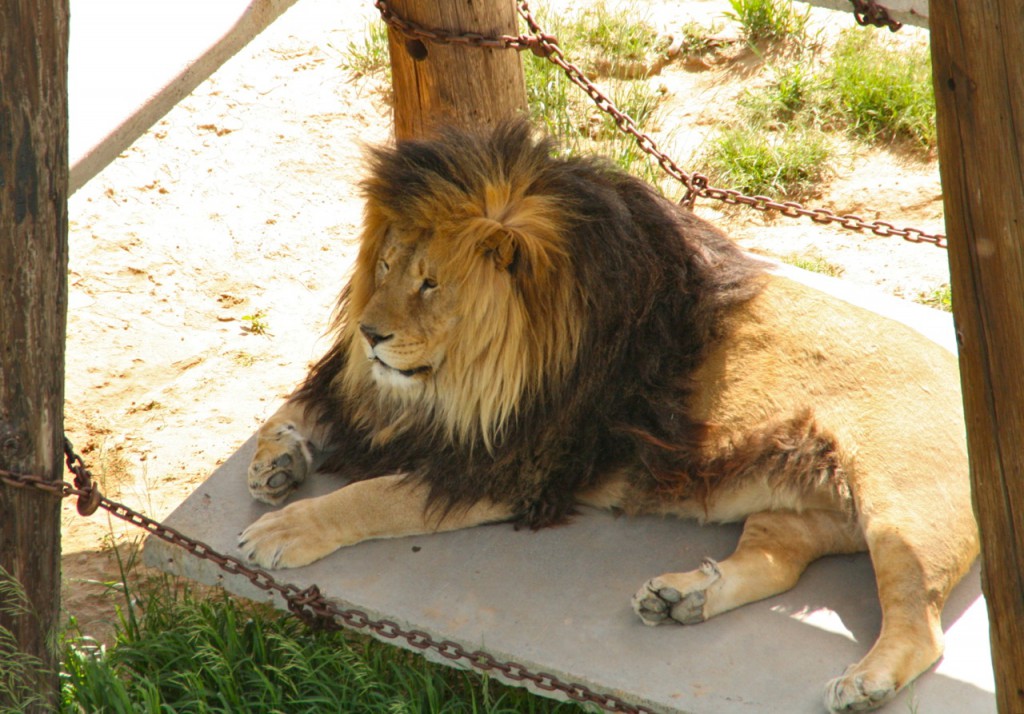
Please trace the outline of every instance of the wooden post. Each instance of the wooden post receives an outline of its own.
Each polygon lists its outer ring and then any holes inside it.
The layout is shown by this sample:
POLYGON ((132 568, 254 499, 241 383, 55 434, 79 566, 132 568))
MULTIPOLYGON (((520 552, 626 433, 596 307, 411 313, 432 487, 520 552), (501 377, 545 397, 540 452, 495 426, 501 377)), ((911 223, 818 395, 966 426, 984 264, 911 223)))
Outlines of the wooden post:
POLYGON ((1020 0, 932 0, 930 14, 934 85, 937 102, 939 149, 952 282, 975 508, 981 531, 983 588, 987 600, 999 711, 1007 714, 1024 712, 1024 61, 1024 13, 1020 0))
MULTIPOLYGON (((520 57, 515 50, 485 49, 412 40, 390 28, 388 32, 394 95, 394 128, 396 139, 420 137, 438 122, 448 121, 464 126, 491 126, 501 120, 527 111, 526 93, 520 57)), ((391 0, 390 5, 402 18, 426 27, 458 32, 474 32, 486 35, 519 35, 514 0, 475 0, 471 2, 451 2, 447 0, 391 0)))
MULTIPOLYGON (((67 212, 68 148, 67 69, 69 0, 3 0, 0 4, 0 467, 56 480, 62 476, 64 352, 67 299, 67 212)), ((19 582, 29 601, 28 613, 0 612, 0 626, 12 633, 22 652, 40 659, 44 672, 33 672, 26 689, 41 700, 26 707, 29 711, 54 711, 57 707, 59 687, 56 644, 60 599, 60 500, 49 494, 0 486, 0 565, 19 582)), ((0 692, 0 707, 26 704, 6 701, 0 692)))

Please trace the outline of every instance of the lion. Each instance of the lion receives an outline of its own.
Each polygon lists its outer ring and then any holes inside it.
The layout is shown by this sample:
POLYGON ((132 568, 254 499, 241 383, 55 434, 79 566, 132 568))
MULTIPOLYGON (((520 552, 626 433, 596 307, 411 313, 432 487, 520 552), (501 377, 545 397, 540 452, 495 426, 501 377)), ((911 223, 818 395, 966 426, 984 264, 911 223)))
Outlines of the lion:
POLYGON ((828 554, 870 552, 883 614, 880 636, 865 657, 826 685, 825 704, 833 712, 879 707, 935 662, 943 651, 941 612, 949 592, 972 565, 979 548, 970 492, 957 361, 953 355, 911 329, 785 278, 736 247, 722 232, 639 181, 595 158, 560 158, 553 143, 517 119, 485 133, 448 128, 429 138, 371 150, 363 189, 365 213, 358 255, 333 317, 333 343, 294 393, 260 429, 247 480, 253 498, 278 506, 314 471, 339 473, 349 484, 321 497, 302 500, 262 516, 240 536, 240 550, 250 561, 268 568, 299 567, 366 539, 433 533, 504 521, 534 529, 566 522, 581 504, 628 514, 668 514, 711 522, 745 521, 736 551, 720 563, 707 557, 692 571, 657 575, 632 596, 632 607, 645 625, 693 624, 792 588, 810 562, 828 554))

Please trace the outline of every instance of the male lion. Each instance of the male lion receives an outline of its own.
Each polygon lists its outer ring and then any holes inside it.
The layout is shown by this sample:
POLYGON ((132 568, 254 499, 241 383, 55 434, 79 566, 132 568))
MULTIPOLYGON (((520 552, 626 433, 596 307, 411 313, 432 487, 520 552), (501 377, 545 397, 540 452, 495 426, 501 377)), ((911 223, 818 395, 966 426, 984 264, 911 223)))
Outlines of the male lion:
POLYGON ((487 135, 446 129, 433 140, 404 142, 372 153, 360 252, 335 314, 336 341, 289 400, 261 428, 247 483, 254 498, 277 505, 314 470, 340 473, 354 481, 336 491, 266 514, 244 531, 239 545, 250 560, 269 568, 300 566, 365 539, 438 532, 502 520, 537 528, 566 521, 578 503, 636 513, 674 514, 702 521, 747 520, 735 554, 719 563, 706 558, 696 570, 653 577, 632 599, 644 624, 693 623, 792 588, 809 562, 830 553, 871 552, 883 614, 880 637, 865 658, 827 685, 825 703, 834 712, 878 707, 937 660, 942 651, 941 608, 979 551, 968 480, 956 358, 910 329, 778 276, 742 253, 716 228, 665 200, 643 183, 595 160, 555 158, 551 142, 536 138, 524 122, 510 122, 487 135))

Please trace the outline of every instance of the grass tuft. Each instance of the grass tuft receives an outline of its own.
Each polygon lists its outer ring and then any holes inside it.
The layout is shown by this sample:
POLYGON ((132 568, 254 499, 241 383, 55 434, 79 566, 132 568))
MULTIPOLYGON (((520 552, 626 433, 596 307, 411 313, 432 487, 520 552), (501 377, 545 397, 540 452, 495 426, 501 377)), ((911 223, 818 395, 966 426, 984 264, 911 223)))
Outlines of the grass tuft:
POLYGON ((833 113, 855 133, 875 141, 908 140, 921 148, 930 149, 936 145, 935 104, 931 75, 930 55, 927 47, 902 48, 883 43, 873 28, 855 28, 857 30, 844 32, 835 48, 828 76, 833 113))
POLYGON ((777 131, 768 131, 764 127, 754 128, 740 125, 722 129, 710 141, 702 157, 707 173, 716 185, 728 186, 747 194, 795 198, 811 196, 829 173, 830 146, 823 134, 794 127, 782 127, 777 131))
POLYGON ((789 39, 801 41, 806 37, 810 8, 802 12, 795 9, 792 0, 729 0, 732 11, 724 14, 729 18, 739 23, 748 42, 754 43, 760 40, 780 41, 789 39))
POLYGON ((952 301, 951 286, 948 284, 944 284, 932 290, 921 292, 917 297, 916 302, 947 312, 952 312, 952 301))
POLYGON ((782 262, 801 269, 834 277, 840 277, 845 271, 844 267, 830 261, 822 255, 816 249, 812 249, 805 253, 791 253, 781 258, 782 262))
MULTIPOLYGON (((38 683, 46 679, 48 669, 40 659, 23 651, 13 633, 0 625, 0 710, 3 714, 27 711, 42 711, 47 704, 47 698, 37 691, 38 683)), ((16 618, 33 617, 31 604, 19 581, 0 565, 0 612, 8 621, 16 618)))
POLYGON ((357 40, 350 40, 342 53, 342 61, 339 67, 356 77, 369 75, 386 70, 390 71, 390 60, 388 46, 387 26, 383 22, 375 21, 368 25, 362 37, 357 40))
POLYGON ((412 653, 356 635, 310 631, 297 620, 261 605, 239 602, 226 596, 199 601, 187 591, 173 594, 164 588, 147 594, 142 605, 128 604, 114 644, 108 648, 83 638, 70 638, 64 649, 63 702, 64 712, 95 711, 155 714, 168 711, 261 713, 330 711, 390 714, 403 712, 511 714, 521 712, 564 714, 582 711, 577 705, 544 700, 523 690, 510 688, 472 673, 435 665, 412 653))

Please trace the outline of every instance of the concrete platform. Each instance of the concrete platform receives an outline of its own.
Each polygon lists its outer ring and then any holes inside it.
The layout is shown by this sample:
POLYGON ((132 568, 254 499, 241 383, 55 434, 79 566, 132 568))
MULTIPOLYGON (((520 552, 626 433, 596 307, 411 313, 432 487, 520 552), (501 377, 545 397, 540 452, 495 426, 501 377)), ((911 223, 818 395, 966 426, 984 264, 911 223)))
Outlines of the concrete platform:
MULTIPOLYGON (((663 712, 793 714, 821 712, 823 684, 866 653, 879 631, 880 616, 871 564, 866 555, 833 557, 814 563, 794 590, 693 627, 643 627, 630 610, 629 596, 648 578, 663 571, 693 569, 705 555, 723 559, 734 549, 739 527, 702 527, 683 521, 652 518, 620 518, 589 510, 569 526, 533 533, 498 525, 439 535, 364 543, 338 552, 311 566, 274 574, 302 588, 315 583, 342 607, 358 607, 375 618, 385 618, 493 655, 663 712)), ((995 713, 987 618, 976 566, 954 593, 944 615, 948 652, 940 663, 887 707, 886 711, 961 714, 995 713)), ((244 473, 254 445, 252 438, 169 517, 166 524, 237 556, 236 536, 269 508, 248 498, 244 473)), ((796 269, 780 268, 785 273, 881 313, 896 317, 947 346, 953 345, 950 316, 796 269)), ((150 538, 143 554, 148 564, 255 599, 268 597, 243 578, 224 575, 213 565, 150 538)), ((297 498, 321 494, 339 485, 337 481, 324 476, 308 482, 297 498)))
POLYGON ((70 192, 73 193, 128 147, 152 125, 297 0, 72 0, 69 51, 69 136, 70 192))

